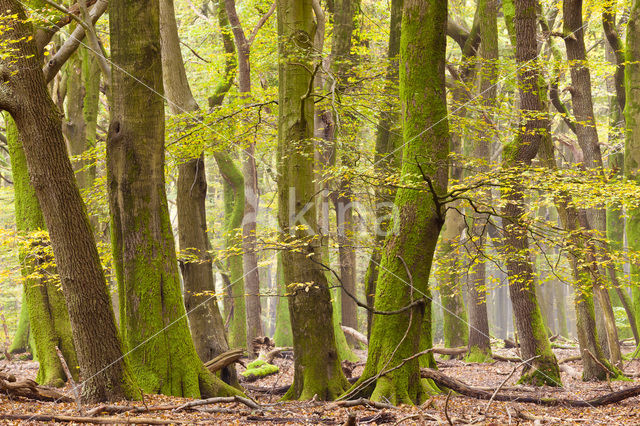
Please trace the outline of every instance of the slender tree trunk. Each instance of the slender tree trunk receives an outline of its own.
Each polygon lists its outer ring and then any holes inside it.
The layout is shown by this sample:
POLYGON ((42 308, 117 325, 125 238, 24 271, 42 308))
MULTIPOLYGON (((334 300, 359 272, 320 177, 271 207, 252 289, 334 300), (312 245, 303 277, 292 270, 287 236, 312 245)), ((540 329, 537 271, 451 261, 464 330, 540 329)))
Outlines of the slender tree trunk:
POLYGON ((316 231, 316 219, 313 176, 314 148, 314 114, 313 99, 308 93, 313 87, 312 74, 302 64, 311 67, 313 62, 312 53, 315 28, 311 0, 284 0, 277 3, 280 65, 279 70, 278 170, 279 222, 285 241, 294 237, 301 250, 283 252, 284 281, 290 293, 289 306, 293 336, 294 354, 294 381, 284 399, 309 399, 315 396, 323 401, 333 399, 343 392, 348 384, 340 367, 333 328, 325 325, 331 321, 332 310, 327 282, 320 263, 320 245, 317 240, 305 241, 309 234, 298 226, 297 217, 312 230, 316 231))
POLYGON ((396 404, 420 404, 426 397, 428 390, 419 377, 419 365, 436 366, 431 354, 409 361, 403 360, 431 345, 431 307, 428 281, 439 232, 444 223, 444 214, 435 197, 446 191, 448 176, 449 135, 444 82, 444 71, 446 40, 447 2, 439 0, 428 4, 418 0, 405 0, 403 9, 400 63, 400 96, 403 114, 403 154, 402 175, 406 185, 417 185, 425 190, 399 188, 395 201, 397 212, 385 243, 376 290, 375 308, 379 310, 398 310, 419 300, 423 302, 395 315, 378 315, 373 323, 366 367, 359 381, 354 384, 349 394, 369 395, 372 400, 384 400, 396 404), (430 192, 420 178, 421 170, 428 176, 436 194, 430 192), (385 375, 379 376, 390 367, 400 367, 385 375))
POLYGON ((165 190, 164 161, 164 100, 158 95, 163 93, 159 19, 159 3, 150 1, 143 4, 116 0, 110 4, 110 27, 112 59, 115 65, 112 80, 113 99, 107 149, 108 184, 115 269, 119 287, 121 335, 139 385, 146 392, 195 397, 237 394, 237 390, 227 385, 208 371, 198 357, 190 334, 180 287, 180 279, 165 190))
MULTIPOLYGON (((180 264, 184 282, 184 299, 192 337, 198 356, 205 362, 230 349, 225 334, 224 326, 215 295, 215 277, 212 270, 211 247, 208 236, 205 204, 207 191, 205 171, 204 154, 196 158, 188 159, 178 166, 177 197, 178 223, 178 235, 181 252, 188 258, 180 264), (188 260, 194 256, 197 260, 188 260)), ((159 4, 160 16, 159 20, 162 55, 163 84, 170 110, 173 114, 196 113, 200 110, 189 86, 181 54, 173 1, 169 0, 161 0, 159 4)), ((221 378, 227 383, 237 386, 236 368, 231 365, 222 369, 221 378)))
POLYGON ((23 145, 30 178, 48 228, 58 270, 68 309, 81 375, 84 381, 83 399, 89 402, 116 400, 140 396, 123 356, 102 268, 85 207, 76 184, 72 168, 64 145, 59 114, 47 92, 32 36, 32 30, 21 8, 12 0, 0 0, 0 7, 3 19, 8 26, 2 34, 4 41, 10 40, 17 54, 11 63, 0 62, 2 74, 10 77, 4 84, 0 93, 0 108, 8 111, 15 120, 23 145))
MULTIPOLYGON (((557 360, 551 350, 540 312, 535 291, 535 284, 526 229, 520 221, 525 207, 523 184, 517 182, 502 195, 507 201, 504 211, 505 242, 503 248, 507 257, 506 263, 509 280, 509 288, 515 319, 516 328, 521 345, 522 358, 527 359, 535 358, 523 371, 520 381, 537 385, 547 384, 553 386, 561 386, 557 360)), ((518 74, 518 83, 520 96, 522 131, 503 151, 503 163, 505 167, 528 167, 536 155, 540 144, 541 136, 538 129, 542 128, 542 120, 535 115, 542 111, 538 90, 539 71, 538 67, 528 64, 537 58, 536 25, 537 21, 535 0, 515 0, 515 17, 511 20, 505 11, 505 18, 508 27, 512 25, 515 42, 515 53, 517 65, 528 63, 527 69, 521 69, 518 74)), ((514 5, 509 3, 507 11, 514 5)))
MULTIPOLYGON (((498 74, 498 40, 497 17, 497 0, 480 0, 478 4, 479 30, 481 40, 480 49, 480 64, 478 72, 478 89, 479 95, 482 99, 482 107, 483 122, 480 134, 473 147, 474 157, 483 163, 479 167, 480 171, 487 168, 491 159, 491 142, 495 133, 493 119, 497 89, 495 84, 498 74)), ((491 359, 491 353, 487 307, 486 274, 486 265, 484 260, 485 238, 487 223, 487 216, 476 215, 473 219, 473 226, 471 227, 472 251, 477 258, 470 272, 469 293, 469 353, 466 359, 470 361, 481 362, 491 359)), ((484 195, 490 197, 490 189, 484 195)))
MULTIPOLYGON (((574 35, 565 39, 567 57, 570 63, 571 77, 573 90, 571 90, 573 110, 576 121, 576 136, 584 157, 584 166, 588 169, 598 169, 602 173, 603 164, 598 139, 592 99, 590 73, 589 69, 586 65, 586 54, 582 16, 582 0, 565 0, 563 4, 564 26, 565 33, 574 35)), ((618 365, 622 361, 614 317, 608 292, 604 285, 604 281, 601 276, 594 284, 593 290, 600 308, 603 312, 604 327, 599 331, 606 337, 605 341, 612 363, 618 365)), ((588 210, 588 227, 606 235, 606 212, 603 206, 588 210)), ((596 247, 597 251, 604 251, 607 247, 596 247)), ((594 256, 593 262, 598 259, 594 256)))
MULTIPOLYGON (((399 105, 394 101, 397 95, 398 75, 398 57, 400 49, 401 24, 402 18, 403 0, 392 0, 391 4, 389 36, 387 55, 388 65, 386 72, 385 90, 388 92, 390 100, 387 111, 382 112, 377 126, 377 130, 374 161, 376 174, 383 176, 391 175, 399 169, 401 156, 396 154, 395 150, 401 140, 400 117, 399 105)), ((392 211, 392 206, 395 195, 395 189, 384 187, 376 187, 376 204, 375 208, 377 221, 376 233, 374 237, 374 247, 365 276, 365 292, 367 305, 374 306, 378 269, 381 258, 381 250, 386 238, 392 211)), ((367 334, 369 337, 374 317, 371 311, 367 311, 367 334)))
MULTIPOLYGON (((253 339, 264 335, 261 319, 260 285, 258 265, 257 246, 257 218, 259 203, 259 194, 257 170, 255 158, 255 140, 247 141, 247 146, 244 150, 243 172, 244 182, 244 218, 242 224, 242 235, 244 283, 246 291, 246 307, 247 337, 248 347, 251 351, 253 339)), ((251 88, 250 44, 246 37, 236 11, 235 0, 225 0, 225 5, 235 42, 238 61, 238 71, 239 89, 240 95, 247 101, 251 99, 251 88)))
POLYGON ((56 350, 56 345, 60 348, 67 363, 73 373, 77 375, 78 366, 67 309, 62 292, 53 278, 56 274, 55 268, 45 266, 53 260, 45 253, 50 241, 37 233, 46 227, 38 199, 30 183, 25 156, 15 123, 10 117, 6 117, 7 136, 14 186, 17 230, 32 243, 20 249, 20 261, 24 283, 24 293, 23 297, 24 311, 27 315, 26 326, 28 339, 30 333, 35 347, 34 356, 39 360, 38 383, 50 386, 62 386, 66 381, 66 376, 56 350))
MULTIPOLYGON (((625 70, 625 81, 626 103, 624 111, 626 122, 626 131, 624 168, 626 178, 640 183, 640 104, 635 100, 640 99, 640 63, 636 62, 640 54, 640 1, 634 0, 630 8, 629 21, 627 27, 625 56, 627 63, 625 70)), ((640 252, 640 208, 629 210, 626 225, 626 233, 629 252, 640 252)), ((640 264, 631 261, 631 271, 633 306, 637 326, 640 331, 640 264)), ((634 354, 635 359, 640 357, 640 343, 634 354)))
POLYGON ((226 237, 225 242, 225 248, 228 252, 226 265, 228 270, 229 284, 225 286, 225 316, 229 329, 229 346, 233 348, 247 348, 244 278, 242 256, 238 254, 241 243, 240 230, 244 213, 244 182, 242 174, 235 162, 227 152, 215 152, 214 157, 224 181, 224 193, 225 215, 224 225, 226 237))

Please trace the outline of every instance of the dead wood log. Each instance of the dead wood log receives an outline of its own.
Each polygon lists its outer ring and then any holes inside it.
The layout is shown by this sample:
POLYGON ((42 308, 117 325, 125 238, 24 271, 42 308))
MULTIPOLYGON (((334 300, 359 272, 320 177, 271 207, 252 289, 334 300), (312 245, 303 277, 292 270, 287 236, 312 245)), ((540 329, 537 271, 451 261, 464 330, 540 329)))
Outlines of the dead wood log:
POLYGON ((433 347, 432 349, 431 347, 431 352, 435 354, 446 355, 454 356, 459 355, 465 354, 468 350, 468 348, 466 347, 449 348, 439 347, 433 347))
POLYGON ((522 362, 522 359, 519 357, 511 357, 503 356, 495 354, 492 354, 492 358, 499 361, 508 362, 522 362))
POLYGON ((351 407, 360 406, 371 407, 379 409, 395 409, 396 407, 392 405, 373 401, 363 398, 357 398, 359 399, 340 401, 336 402, 336 405, 340 407, 351 407))
POLYGON ((244 349, 232 349, 221 354, 204 364, 206 368, 212 373, 219 371, 231 364, 238 361, 244 354, 244 349))
POLYGON ((575 356, 570 356, 566 358, 564 358, 558 361, 558 363, 559 365, 570 362, 574 361, 578 361, 582 359, 583 358, 579 355, 575 356))
POLYGON ((179 411, 199 406, 212 404, 219 403, 227 403, 238 402, 243 404, 251 408, 259 411, 262 407, 252 400, 250 399, 236 395, 231 397, 217 397, 200 400, 193 401, 180 405, 172 411, 179 411))
POLYGON ((9 420, 24 420, 38 422, 68 422, 79 423, 102 424, 143 424, 158 425, 191 423, 178 420, 168 420, 149 418, 136 418, 102 417, 98 418, 94 417, 87 417, 60 415, 38 414, 12 414, 0 413, 0 419, 9 420))
POLYGON ((293 347, 276 347, 267 353, 262 357, 261 358, 267 363, 271 364, 275 358, 281 354, 283 352, 289 351, 293 351, 293 347))
MULTIPOLYGON (((634 386, 622 390, 606 394, 600 397, 594 398, 587 400, 578 400, 548 397, 535 397, 519 395, 511 395, 499 394, 495 395, 494 400, 501 401, 532 403, 540 405, 549 406, 591 407, 600 406, 616 403, 628 398, 640 395, 640 386, 634 386)), ((421 370, 421 377, 433 380, 436 384, 450 389, 463 395, 479 399, 490 399, 492 395, 491 393, 468 385, 456 379, 447 376, 433 369, 426 368, 421 370)))
POLYGON ((350 327, 345 326, 341 326, 342 329, 345 334, 365 345, 368 345, 368 340, 366 336, 365 335, 350 327))
POLYGON ((29 399, 44 401, 73 402, 73 399, 60 393, 53 389, 38 385, 35 381, 28 379, 16 380, 15 376, 4 374, 0 375, 0 392, 1 392, 14 397, 21 397, 29 399))

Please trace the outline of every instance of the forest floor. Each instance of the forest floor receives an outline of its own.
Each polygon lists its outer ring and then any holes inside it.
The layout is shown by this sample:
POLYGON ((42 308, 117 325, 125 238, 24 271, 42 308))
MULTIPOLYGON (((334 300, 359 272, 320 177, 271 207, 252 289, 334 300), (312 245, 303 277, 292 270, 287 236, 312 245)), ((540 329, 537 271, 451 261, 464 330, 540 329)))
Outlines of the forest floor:
MULTIPOLYGON (((276 358, 274 363, 280 367, 280 373, 249 383, 245 383, 248 395, 260 405, 259 409, 251 408, 239 402, 210 404, 187 410, 152 410, 140 413, 100 414, 92 420, 85 418, 84 424, 101 423, 175 424, 323 424, 327 425, 360 424, 493 424, 497 425, 510 424, 640 424, 640 397, 633 397, 614 404, 598 407, 576 408, 560 406, 549 407, 533 404, 492 401, 487 411, 488 402, 456 394, 435 396, 419 407, 375 408, 368 406, 343 407, 334 402, 279 402, 280 396, 268 392, 292 383, 293 364, 291 358, 276 358), (351 423, 347 423, 351 415, 351 423)), ((472 364, 459 360, 445 360, 437 355, 440 372, 469 384, 489 390, 499 388, 502 394, 517 394, 531 396, 585 400, 637 385, 637 381, 583 382, 575 375, 581 373, 581 361, 565 362, 570 374, 562 373, 563 388, 517 386, 521 366, 517 363, 500 361, 483 364, 472 364)), ((98 406, 78 406, 74 403, 36 402, 0 395, 0 424, 43 424, 47 419, 46 415, 70 416, 63 424, 74 424, 72 417, 87 417, 90 410, 98 406), (6 419, 13 415, 44 416, 26 420, 6 419)), ((0 371, 12 374, 19 378, 35 378, 38 363, 31 361, 15 361, 0 361, 0 371)), ((191 401, 185 398, 145 395, 144 402, 122 402, 118 404, 140 407, 175 406, 191 401)), ((631 376, 640 376, 640 360, 627 360, 624 364, 624 372, 631 376)), ((553 349, 560 361, 579 354, 577 349, 553 349)), ((495 354, 510 357, 517 357, 516 349, 494 349, 495 354)), ((358 376, 362 370, 363 362, 352 366, 352 376, 358 376)), ((623 346, 623 353, 629 353, 634 347, 623 346)), ((62 390, 72 394, 69 387, 62 390)), ((238 370, 243 372, 243 367, 239 365, 238 370)))

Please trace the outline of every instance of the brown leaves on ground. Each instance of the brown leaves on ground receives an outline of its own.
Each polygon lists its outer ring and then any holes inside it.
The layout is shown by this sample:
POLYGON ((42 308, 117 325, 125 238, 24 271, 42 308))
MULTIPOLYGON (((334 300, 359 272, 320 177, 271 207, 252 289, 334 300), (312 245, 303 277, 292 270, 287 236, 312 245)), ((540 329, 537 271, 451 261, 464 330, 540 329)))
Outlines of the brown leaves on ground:
MULTIPOLYGON (((490 425, 519 424, 640 424, 640 400, 636 397, 609 406, 584 408, 546 407, 532 404, 492 401, 486 413, 487 401, 456 395, 436 395, 420 406, 376 409, 368 406, 343 407, 333 402, 308 401, 279 403, 280 396, 267 392, 290 384, 293 376, 293 367, 291 358, 276 358, 273 363, 280 367, 280 373, 252 383, 246 394, 260 404, 260 409, 251 408, 240 402, 210 404, 177 411, 169 409, 153 410, 159 407, 177 407, 191 400, 159 395, 145 395, 144 402, 120 402, 114 405, 139 407, 140 412, 106 413, 95 418, 105 421, 128 423, 148 422, 183 424, 322 424, 331 425, 356 424, 400 424, 404 425, 423 424, 480 424, 490 425)), ((69 416, 62 422, 50 422, 57 424, 75 424, 69 418, 85 416, 97 405, 83 406, 81 410, 73 403, 36 402, 0 395, 0 423, 5 424, 40 424, 46 416, 24 421, 24 415, 44 415, 69 416), (10 415, 21 415, 22 419, 6 419, 10 415)), ((639 381, 583 382, 562 372, 563 388, 539 388, 517 385, 518 372, 506 382, 501 392, 560 398, 588 399, 638 384, 639 381)), ((439 370, 472 386, 495 389, 502 383, 516 364, 500 361, 489 364, 469 364, 459 360, 440 360, 439 370)), ((0 362, 0 370, 24 378, 35 379, 37 363, 13 360, 0 362)), ((640 360, 625 362, 624 372, 633 376, 640 374, 640 360)), ((559 360, 578 355, 577 349, 555 349, 559 360)), ((576 360, 565 363, 575 372, 581 373, 581 361, 576 360)), ((499 349, 494 352, 504 356, 516 356, 515 349, 499 349)), ((363 368, 361 364, 353 370, 354 376, 360 374, 363 368)), ((66 388, 67 394, 73 394, 66 388)))

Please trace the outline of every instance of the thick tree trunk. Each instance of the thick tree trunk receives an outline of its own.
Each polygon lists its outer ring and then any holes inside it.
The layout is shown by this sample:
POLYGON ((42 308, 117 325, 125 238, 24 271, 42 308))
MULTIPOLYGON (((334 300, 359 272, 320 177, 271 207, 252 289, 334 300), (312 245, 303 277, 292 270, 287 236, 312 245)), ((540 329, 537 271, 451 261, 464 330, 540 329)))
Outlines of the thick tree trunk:
POLYGON ((102 268, 85 207, 76 184, 72 168, 64 145, 59 114, 47 92, 34 43, 31 39, 32 31, 21 8, 12 0, 0 0, 0 7, 4 22, 10 24, 2 34, 3 40, 10 40, 17 53, 11 64, 0 62, 1 74, 9 77, 0 91, 0 109, 6 109, 14 118, 22 140, 30 178, 48 228, 72 327, 80 372, 84 382, 83 400, 95 402, 140 396, 123 356, 102 268))
POLYGON ((111 216, 113 257, 119 288, 121 335, 139 385, 145 392, 192 397, 230 395, 239 392, 208 372, 196 352, 190 334, 181 292, 178 267, 165 190, 164 161, 164 107, 162 97, 163 90, 159 32, 159 4, 149 1, 143 4, 117 0, 110 4, 110 27, 112 59, 115 65, 112 79, 113 99, 107 149, 108 186, 111 216))
MULTIPOLYGON (((184 301, 189 320, 191 335, 198 355, 203 362, 207 362, 229 349, 225 333, 224 326, 215 295, 215 279, 212 268, 211 247, 208 236, 205 204, 207 191, 207 185, 205 173, 204 155, 200 154, 198 158, 187 159, 178 166, 177 197, 178 225, 178 236, 180 249, 187 259, 180 263, 184 284, 184 301)), ((195 113, 199 108, 190 90, 181 54, 173 1, 169 0, 160 0, 159 4, 160 16, 159 20, 162 55, 163 84, 170 111, 174 114, 195 113)), ((237 386, 237 377, 233 364, 222 369, 221 378, 227 383, 237 386)))
POLYGON ((402 176, 407 185, 420 186, 423 190, 399 189, 395 201, 397 212, 393 218, 392 232, 387 237, 380 267, 376 293, 375 307, 379 310, 395 310, 403 308, 418 300, 424 301, 396 315, 379 315, 373 323, 367 363, 360 380, 354 384, 349 394, 364 394, 377 401, 384 400, 396 404, 420 404, 426 397, 429 389, 420 381, 419 364, 434 367, 435 363, 431 354, 408 361, 403 361, 431 344, 431 306, 428 282, 436 244, 440 230, 444 223, 443 210, 420 177, 422 170, 433 184, 433 190, 439 195, 446 191, 448 175, 449 136, 444 82, 445 32, 447 17, 447 2, 439 0, 428 4, 417 0, 405 0, 403 9, 400 63, 400 96, 403 114, 403 153, 402 176), (385 375, 380 376, 387 368, 401 367, 385 375))
POLYGON ((284 399, 309 399, 315 396, 323 401, 333 399, 343 392, 348 384, 342 372, 337 352, 333 327, 325 326, 331 321, 332 309, 327 281, 319 261, 320 257, 320 245, 317 240, 306 241, 308 233, 297 226, 296 216, 313 231, 317 232, 313 180, 314 144, 312 139, 314 134, 314 114, 313 98, 307 95, 313 85, 311 73, 301 63, 311 67, 314 33, 315 29, 311 0, 284 0, 277 3, 280 65, 279 70, 278 170, 279 222, 284 241, 295 238, 301 250, 283 252, 284 280, 290 294, 289 304, 295 357, 294 362, 294 382, 284 399))
MULTIPOLYGON (((502 248, 507 256, 506 264, 509 278, 509 287, 517 331, 523 359, 536 358, 523 369, 522 382, 541 385, 561 386, 557 361, 550 347, 535 294, 535 282, 529 249, 526 227, 519 221, 524 213, 524 190, 522 184, 515 182, 513 186, 503 193, 507 203, 504 209, 505 242, 502 248)), ((529 63, 537 58, 536 25, 537 21, 535 0, 515 0, 515 17, 512 21, 505 16, 508 27, 512 25, 515 42, 515 54, 517 63, 530 65, 518 72, 518 83, 520 96, 522 131, 511 143, 504 148, 503 163, 506 167, 528 167, 536 155, 540 145, 541 136, 539 130, 542 126, 542 119, 537 116, 542 110, 538 90, 539 69, 529 63)))

